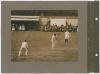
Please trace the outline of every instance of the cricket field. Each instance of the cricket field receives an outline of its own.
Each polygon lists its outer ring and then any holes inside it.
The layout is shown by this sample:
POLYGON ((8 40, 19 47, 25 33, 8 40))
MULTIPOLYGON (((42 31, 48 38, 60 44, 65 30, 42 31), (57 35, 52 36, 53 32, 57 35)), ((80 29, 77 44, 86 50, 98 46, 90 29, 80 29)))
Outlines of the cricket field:
POLYGON ((57 42, 55 48, 52 49, 51 46, 51 37, 53 33, 54 32, 49 32, 33 31, 12 31, 12 38, 11 42, 12 46, 11 47, 11 60, 16 62, 18 61, 22 62, 21 61, 29 62, 36 61, 54 61, 58 62, 63 61, 78 61, 79 54, 78 51, 79 53, 78 42, 78 33, 76 32, 71 32, 71 38, 68 45, 65 44, 64 37, 64 32, 57 32, 57 37, 58 35, 57 42), (27 40, 28 44, 28 56, 25 56, 25 51, 23 48, 21 56, 19 58, 18 53, 21 46, 22 41, 25 41, 23 40, 27 40))

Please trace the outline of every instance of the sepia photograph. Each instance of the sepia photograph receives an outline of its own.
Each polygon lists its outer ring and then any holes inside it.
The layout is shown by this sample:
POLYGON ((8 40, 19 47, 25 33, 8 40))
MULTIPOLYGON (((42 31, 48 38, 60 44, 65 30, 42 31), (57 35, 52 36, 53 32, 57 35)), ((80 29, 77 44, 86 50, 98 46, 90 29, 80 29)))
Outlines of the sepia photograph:
POLYGON ((79 27, 78 20, 79 22, 78 14, 78 10, 12 10, 11 13, 11 61, 16 62, 23 62, 42 61, 50 61, 61 62, 74 61, 78 61, 79 53, 79 49, 80 51, 78 44, 79 46, 78 32, 79 34, 79 27))

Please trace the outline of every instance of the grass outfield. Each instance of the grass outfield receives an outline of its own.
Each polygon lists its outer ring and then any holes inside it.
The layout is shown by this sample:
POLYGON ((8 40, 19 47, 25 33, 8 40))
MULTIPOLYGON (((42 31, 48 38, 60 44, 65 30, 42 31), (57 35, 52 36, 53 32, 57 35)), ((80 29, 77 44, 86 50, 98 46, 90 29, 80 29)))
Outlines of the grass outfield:
POLYGON ((11 48, 12 53, 11 51, 12 57, 12 61, 77 61, 78 59, 78 50, 79 52, 78 45, 78 39, 77 32, 72 32, 71 35, 71 39, 67 47, 65 44, 64 41, 64 32, 57 32, 58 38, 56 46, 53 50, 51 47, 51 37, 53 33, 54 32, 48 32, 32 31, 23 31, 25 32, 19 31, 12 31, 12 50, 11 48), (24 51, 23 49, 22 54, 19 58, 18 56, 18 52, 20 48, 21 44, 21 43, 23 40, 27 40, 29 45, 28 51, 29 50, 28 56, 26 56, 24 55, 24 51))

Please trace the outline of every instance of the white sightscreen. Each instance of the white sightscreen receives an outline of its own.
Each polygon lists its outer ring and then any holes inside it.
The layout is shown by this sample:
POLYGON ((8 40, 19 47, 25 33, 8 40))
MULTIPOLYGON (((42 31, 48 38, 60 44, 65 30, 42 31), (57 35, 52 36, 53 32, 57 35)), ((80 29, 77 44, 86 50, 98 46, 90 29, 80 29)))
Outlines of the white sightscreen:
POLYGON ((76 26, 78 25, 78 19, 67 19, 67 23, 70 24, 71 22, 71 25, 76 26))
POLYGON ((55 25, 56 23, 57 26, 66 25, 66 19, 50 19, 50 25, 54 25, 53 24, 55 25))
POLYGON ((41 18, 42 25, 46 25, 48 21, 48 18, 41 18))
POLYGON ((74 26, 77 26, 78 24, 78 19, 55 19, 50 19, 50 24, 53 25, 54 24, 55 26, 55 23, 59 26, 63 24, 64 25, 66 25, 66 20, 67 20, 67 22, 70 26, 70 24, 74 26))

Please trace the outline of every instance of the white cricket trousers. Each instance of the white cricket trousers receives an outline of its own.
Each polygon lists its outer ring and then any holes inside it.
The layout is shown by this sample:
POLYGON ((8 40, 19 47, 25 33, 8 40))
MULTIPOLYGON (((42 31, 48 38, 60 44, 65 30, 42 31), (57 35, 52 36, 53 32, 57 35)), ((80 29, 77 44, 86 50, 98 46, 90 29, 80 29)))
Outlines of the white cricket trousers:
POLYGON ((52 48, 54 48, 56 44, 53 40, 52 44, 52 48))
POLYGON ((19 51, 18 56, 20 56, 23 48, 24 49, 26 50, 25 53, 26 57, 28 54, 28 49, 24 47, 25 48, 21 47, 19 51))

